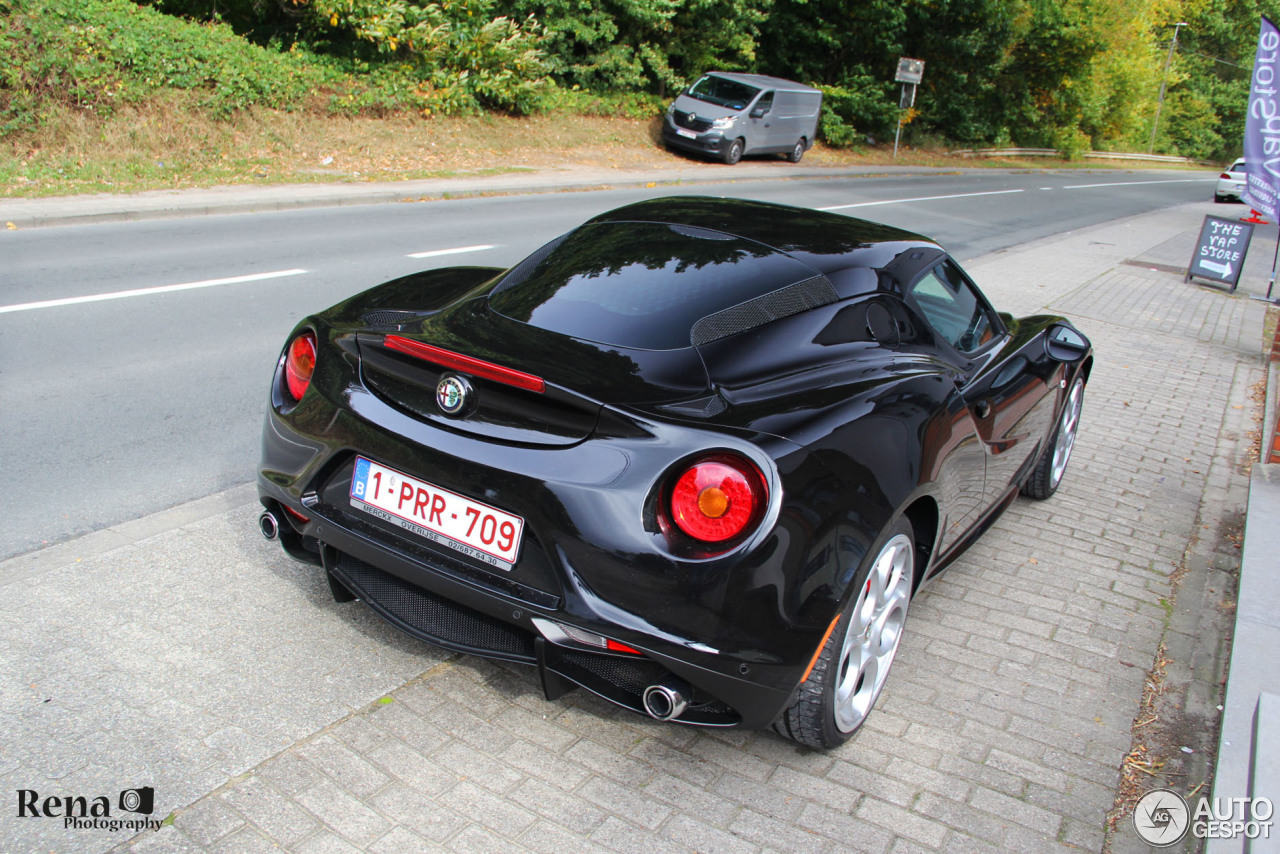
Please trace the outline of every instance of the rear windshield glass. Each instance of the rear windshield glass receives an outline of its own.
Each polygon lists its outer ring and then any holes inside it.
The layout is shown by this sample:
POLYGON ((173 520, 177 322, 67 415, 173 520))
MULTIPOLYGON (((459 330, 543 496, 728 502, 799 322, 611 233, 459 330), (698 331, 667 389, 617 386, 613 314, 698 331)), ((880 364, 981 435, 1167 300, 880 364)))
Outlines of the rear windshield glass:
POLYGON ((759 243, 713 231, 661 224, 620 222, 586 225, 570 233, 534 264, 520 263, 498 286, 489 299, 491 308, 506 317, 554 332, 607 345, 639 349, 666 350, 690 347, 690 327, 703 317, 786 286, 820 275, 808 265, 759 243))
POLYGON ((760 90, 745 84, 718 77, 707 75, 698 80, 687 92, 689 96, 702 101, 735 110, 742 110, 747 106, 760 90))

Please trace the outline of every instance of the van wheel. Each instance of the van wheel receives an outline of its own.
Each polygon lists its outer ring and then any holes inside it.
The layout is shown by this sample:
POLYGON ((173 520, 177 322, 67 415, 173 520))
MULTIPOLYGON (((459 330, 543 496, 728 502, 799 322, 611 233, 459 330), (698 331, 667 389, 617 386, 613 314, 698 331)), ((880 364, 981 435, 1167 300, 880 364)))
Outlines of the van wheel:
POLYGON ((740 139, 735 139, 726 152, 723 157, 724 162, 729 165, 737 164, 741 160, 743 153, 743 141, 740 139))
POLYGON ((797 141, 791 152, 786 156, 788 161, 792 163, 796 163, 800 162, 806 150, 805 142, 804 138, 797 141))

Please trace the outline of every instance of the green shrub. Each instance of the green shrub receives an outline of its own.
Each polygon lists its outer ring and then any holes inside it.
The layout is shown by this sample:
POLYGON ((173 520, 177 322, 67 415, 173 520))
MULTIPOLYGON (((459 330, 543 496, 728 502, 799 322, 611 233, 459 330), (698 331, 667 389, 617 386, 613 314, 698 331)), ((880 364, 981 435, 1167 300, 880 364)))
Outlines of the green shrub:
POLYGON ((818 85, 824 95, 819 124, 821 137, 829 146, 846 148, 860 145, 866 133, 882 134, 891 131, 896 119, 896 105, 888 99, 885 93, 885 85, 867 76, 860 75, 856 79, 842 86, 818 85))
POLYGON ((622 117, 643 120, 661 116, 670 99, 643 92, 612 92, 598 93, 575 87, 567 89, 557 88, 550 94, 549 106, 580 115, 608 117, 622 117))
POLYGON ((198 24, 174 18, 124 0, 12 0, 0 32, 0 134, 38 125, 49 108, 57 104, 109 117, 121 104, 142 102, 164 88, 197 92, 199 105, 223 116, 252 105, 286 109, 299 104, 315 89, 338 78, 336 70, 303 53, 281 53, 251 45, 222 24, 198 24))
MULTIPOLYGON (((388 76, 368 82, 373 90, 394 79, 399 83, 414 78, 417 84, 407 96, 424 113, 474 113, 489 109, 519 115, 540 112, 552 86, 539 42, 542 27, 532 15, 521 19, 501 15, 494 0, 456 0, 446 3, 421 3, 404 0, 313 0, 304 6, 300 30, 310 43, 337 56, 367 55, 370 70, 384 63, 396 65, 397 70, 388 76)), ((372 92, 354 98, 378 97, 372 92)))

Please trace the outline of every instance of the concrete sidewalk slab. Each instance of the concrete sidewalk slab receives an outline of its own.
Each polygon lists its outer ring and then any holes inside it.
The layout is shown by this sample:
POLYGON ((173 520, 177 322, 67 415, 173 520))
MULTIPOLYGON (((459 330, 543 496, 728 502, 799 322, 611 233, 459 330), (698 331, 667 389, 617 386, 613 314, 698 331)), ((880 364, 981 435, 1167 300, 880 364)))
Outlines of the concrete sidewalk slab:
POLYGON ((320 572, 291 562, 255 533, 253 501, 157 523, 101 534, 93 548, 24 556, 0 565, 0 786, 113 800, 123 788, 154 787, 156 816, 173 822, 132 839, 101 829, 64 829, 61 819, 0 814, 0 838, 15 850, 102 851, 691 851, 1100 851, 1146 676, 1168 627, 1178 622, 1170 578, 1205 530, 1244 510, 1248 389, 1260 379, 1263 304, 1183 283, 1174 274, 1127 264, 1195 227, 1212 205, 1186 206, 1030 244, 967 264, 1000 309, 1021 313, 1067 308, 1096 345, 1097 358, 1072 467, 1058 495, 1046 502, 1019 500, 982 541, 916 601, 893 677, 868 725, 842 750, 816 754, 764 732, 708 731, 652 723, 578 692, 547 704, 532 670, 444 653, 387 629, 361 603, 332 604, 320 572))

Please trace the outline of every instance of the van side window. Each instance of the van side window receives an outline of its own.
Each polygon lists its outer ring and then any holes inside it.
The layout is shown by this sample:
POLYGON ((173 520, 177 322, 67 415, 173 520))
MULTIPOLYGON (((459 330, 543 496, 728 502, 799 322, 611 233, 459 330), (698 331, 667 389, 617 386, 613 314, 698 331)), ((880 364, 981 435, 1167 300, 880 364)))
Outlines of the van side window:
POLYGON ((772 109, 775 93, 771 91, 763 94, 756 103, 753 108, 753 112, 766 114, 772 109))

